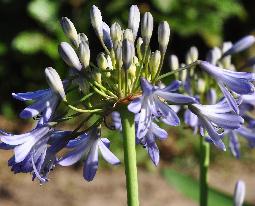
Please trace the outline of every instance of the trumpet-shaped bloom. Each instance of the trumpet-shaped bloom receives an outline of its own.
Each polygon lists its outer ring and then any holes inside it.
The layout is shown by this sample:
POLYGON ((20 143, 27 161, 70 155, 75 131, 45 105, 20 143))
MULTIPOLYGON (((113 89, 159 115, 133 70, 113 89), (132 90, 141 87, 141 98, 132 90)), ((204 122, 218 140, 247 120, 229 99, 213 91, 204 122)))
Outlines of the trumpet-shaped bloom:
POLYGON ((175 81, 167 87, 160 89, 152 85, 145 79, 141 77, 141 87, 143 92, 142 96, 133 100, 128 106, 128 110, 136 114, 139 113, 139 117, 137 131, 137 137, 140 138, 144 137, 147 133, 150 126, 153 118, 155 117, 159 119, 163 122, 169 125, 175 126, 179 125, 180 121, 177 115, 174 111, 165 101, 169 101, 173 104, 190 104, 196 102, 195 98, 177 93, 173 93, 180 87, 180 81, 175 81))
POLYGON ((222 92, 223 93, 234 112, 239 113, 238 105, 237 105, 235 100, 230 91, 232 91, 238 94, 242 95, 246 94, 250 94, 254 92, 254 85, 250 81, 254 81, 255 77, 253 73, 243 72, 237 72, 220 68, 209 63, 205 61, 201 61, 200 64, 203 70, 204 70, 215 78, 222 92))
POLYGON ((166 131, 153 122, 152 122, 150 126, 146 135, 142 138, 138 139, 138 143, 142 144, 147 150, 148 153, 153 163, 157 166, 159 162, 159 150, 156 143, 156 139, 164 140, 165 139, 169 136, 168 135, 166 131))
POLYGON ((100 151, 104 159, 111 164, 116 165, 120 163, 119 159, 109 150, 110 143, 108 139, 106 138, 100 138, 100 135, 97 128, 93 128, 88 134, 86 133, 73 140, 70 140, 68 144, 67 143, 67 148, 73 149, 71 151, 61 158, 57 163, 63 166, 68 166, 73 164, 77 162, 84 156, 86 157, 85 160, 84 164, 83 173, 84 178, 88 181, 92 181, 95 175, 98 168, 98 153, 100 149, 100 151))
POLYGON ((222 141, 223 135, 223 131, 220 130, 223 129, 238 129, 242 125, 244 121, 243 118, 236 114, 232 113, 231 114, 231 109, 228 104, 226 100, 227 99, 224 99, 218 103, 214 105, 205 105, 195 104, 189 105, 189 110, 193 113, 198 117, 199 121, 199 125, 203 128, 208 132, 209 138, 217 147, 223 150, 225 150, 225 146, 223 142, 222 141))

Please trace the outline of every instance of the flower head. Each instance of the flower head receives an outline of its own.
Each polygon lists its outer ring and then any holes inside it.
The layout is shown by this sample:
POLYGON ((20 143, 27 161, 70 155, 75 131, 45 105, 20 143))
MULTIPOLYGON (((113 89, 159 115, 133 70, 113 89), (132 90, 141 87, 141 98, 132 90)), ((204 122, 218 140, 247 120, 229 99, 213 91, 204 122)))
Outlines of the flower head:
POLYGON ((73 140, 70 140, 68 144, 67 143, 67 148, 71 148, 71 151, 61 158, 57 163, 63 166, 68 166, 73 164, 80 160, 85 155, 85 159, 83 173, 84 178, 88 181, 92 181, 95 175, 98 168, 98 151, 100 150, 101 153, 104 159, 111 164, 115 165, 120 163, 119 159, 109 150, 110 143, 108 139, 106 138, 101 138, 99 132, 97 128, 93 128, 89 133, 85 133, 81 135, 77 138, 73 140))

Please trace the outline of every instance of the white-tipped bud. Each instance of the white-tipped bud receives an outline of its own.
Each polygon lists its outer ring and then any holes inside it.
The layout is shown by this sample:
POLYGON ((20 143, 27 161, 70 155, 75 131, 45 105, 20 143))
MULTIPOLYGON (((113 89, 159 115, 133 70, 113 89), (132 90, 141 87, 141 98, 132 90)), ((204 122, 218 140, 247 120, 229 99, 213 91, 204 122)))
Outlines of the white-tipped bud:
POLYGON ((169 56, 169 60, 170 70, 172 70, 173 71, 178 69, 179 67, 179 61, 177 56, 175 55, 171 55, 169 56))
POLYGON ((209 51, 206 57, 206 61, 214 65, 216 65, 218 60, 220 59, 222 54, 221 50, 217 47, 214 47, 213 49, 209 51))
POLYGON ((136 39, 137 33, 139 28, 140 20, 140 13, 138 8, 137 5, 132 5, 130 8, 128 23, 128 28, 132 30, 133 34, 133 39, 136 39))
POLYGON ((198 61, 198 50, 194 45, 193 48, 192 46, 186 56, 186 64, 190 64, 196 61, 197 59, 198 61))
POLYGON ((169 24, 165 21, 161 23, 160 22, 158 29, 158 39, 160 51, 163 53, 165 53, 166 50, 169 42, 170 34, 170 29, 169 24))
POLYGON ((204 94, 206 87, 206 82, 202 79, 198 79, 197 84, 197 90, 200 94, 204 94))
POLYGON ((62 17, 61 21, 61 25, 63 30, 66 35, 72 42, 76 47, 78 47, 78 43, 79 41, 77 32, 73 23, 66 17, 62 17))
POLYGON ((122 41, 123 35, 121 27, 116 21, 114 24, 113 23, 110 29, 111 38, 115 45, 116 45, 116 42, 118 42, 122 41))
POLYGON ((230 48, 226 51, 224 52, 223 57, 234 54, 238 53, 248 48, 254 44, 255 42, 255 37, 252 35, 248 35, 242 38, 238 41, 230 48))
POLYGON ((89 42, 87 36, 83 33, 79 33, 78 35, 79 41, 80 43, 84 43, 89 44, 89 42))
POLYGON ((132 63, 133 58, 134 54, 134 50, 132 44, 128 39, 124 39, 123 43, 122 44, 122 59, 124 67, 124 69, 128 70, 132 63))
POLYGON ((102 73, 97 72, 94 74, 94 78, 97 83, 101 84, 102 83, 101 74, 102 73))
POLYGON ((117 68, 121 68, 123 64, 122 55, 122 48, 120 44, 118 44, 116 50, 116 54, 115 52, 116 56, 116 64, 117 68))
POLYGON ((150 57, 149 64, 150 69, 152 77, 153 80, 159 68, 161 58, 161 54, 160 51, 156 50, 155 52, 152 52, 150 57))
POLYGON ((131 76, 133 80, 136 76, 136 66, 134 64, 130 64, 132 65, 129 67, 129 68, 128 72, 131 76))
POLYGON ((102 24, 103 24, 101 12, 95 5, 93 5, 90 11, 90 16, 91 22, 93 27, 97 33, 100 39, 101 38, 102 40, 103 36, 103 29, 102 24))
POLYGON ((143 17, 141 28, 141 34, 144 41, 145 45, 148 45, 150 41, 152 35, 153 29, 153 18, 150 12, 146 12, 143 17))
POLYGON ((237 181, 237 182, 235 186, 234 195, 234 206, 242 206, 244 201, 245 195, 245 183, 241 180, 237 181))
POLYGON ((113 65, 111 57, 108 55, 106 56, 108 57, 106 57, 109 70, 113 70, 113 65))
POLYGON ((62 81, 59 75, 56 70, 51 67, 48 67, 45 69, 45 73, 46 79, 50 87, 55 93, 60 95, 61 98, 65 101, 66 101, 66 97, 62 81))
POLYGON ((90 52, 89 45, 85 42, 84 41, 80 43, 79 48, 79 55, 80 61, 84 67, 85 68, 87 68, 89 66, 90 60, 90 52))
MULTIPOLYGON (((231 55, 228 55, 226 56, 221 59, 222 67, 228 69, 231 65, 231 55)), ((224 42, 222 46, 222 54, 223 54, 231 48, 233 44, 230 42, 224 42)))
POLYGON ((124 31, 124 39, 126 39, 131 42, 134 42, 134 39, 132 31, 133 30, 127 29, 124 31))
POLYGON ((71 46, 71 45, 66 42, 61 42, 61 43, 58 48, 59 53, 62 58, 65 62, 65 63, 71 67, 73 67, 80 71, 82 67, 82 66, 76 53, 72 47, 71 46))
POLYGON ((108 67, 108 63, 104 53, 103 54, 102 52, 98 54, 97 59, 97 64, 100 69, 106 70, 108 67))
POLYGON ((140 59, 142 59, 142 54, 141 47, 143 43, 143 39, 140 37, 137 39, 136 48, 138 59, 142 60, 140 59))

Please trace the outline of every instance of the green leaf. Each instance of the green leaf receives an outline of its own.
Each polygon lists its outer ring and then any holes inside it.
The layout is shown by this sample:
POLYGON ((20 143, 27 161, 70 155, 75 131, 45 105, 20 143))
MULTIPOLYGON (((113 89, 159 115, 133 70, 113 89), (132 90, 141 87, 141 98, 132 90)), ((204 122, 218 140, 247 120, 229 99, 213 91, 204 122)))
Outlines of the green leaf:
POLYGON ((42 23, 46 23, 51 20, 56 19, 57 12, 58 8, 57 3, 56 1, 42 0, 33 0, 28 6, 28 11, 31 16, 36 19, 42 23))
POLYGON ((52 57, 52 58, 56 58, 58 56, 57 51, 57 43, 50 39, 46 36, 36 31, 25 31, 23 32, 22 32, 16 36, 12 43, 13 48, 17 49, 19 51, 24 54, 33 54, 42 51, 46 54, 52 57))
POLYGON ((153 0, 151 1, 154 6, 161 12, 163 13, 167 13, 171 12, 171 11, 174 6, 175 0, 153 0))

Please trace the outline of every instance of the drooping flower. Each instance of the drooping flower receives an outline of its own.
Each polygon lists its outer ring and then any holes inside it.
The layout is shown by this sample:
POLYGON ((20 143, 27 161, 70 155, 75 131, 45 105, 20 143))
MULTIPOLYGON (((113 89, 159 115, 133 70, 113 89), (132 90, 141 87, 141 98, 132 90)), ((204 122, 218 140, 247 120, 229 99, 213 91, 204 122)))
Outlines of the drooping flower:
POLYGON ((234 112, 239 113, 239 110, 235 100, 230 91, 232 91, 238 94, 242 95, 246 94, 250 94, 254 92, 254 85, 250 82, 254 81, 255 77, 254 73, 242 72, 237 72, 220 68, 209 63, 205 61, 201 61, 200 64, 202 69, 204 70, 216 79, 219 86, 222 92, 223 93, 234 112))
POLYGON ((108 139, 106 138, 101 138, 99 133, 98 128, 93 128, 89 133, 85 133, 81 135, 77 138, 73 140, 70 140, 68 144, 67 143, 67 148, 72 149, 71 151, 61 158, 57 163, 63 166, 69 166, 77 162, 84 156, 85 156, 85 160, 84 164, 83 173, 84 178, 88 181, 92 181, 96 174, 98 167, 98 151, 100 150, 101 153, 104 159, 111 164, 116 165, 120 163, 119 159, 109 150, 110 143, 108 139))
POLYGON ((250 35, 246 36, 242 38, 234 44, 233 45, 233 46, 228 49, 222 56, 223 57, 237 53, 242 51, 248 48, 254 44, 255 42, 255 37, 253 35, 250 35))
POLYGON ((167 103, 162 101, 162 99, 171 103, 176 104, 190 104, 196 102, 195 98, 177 93, 173 93, 180 87, 180 81, 175 81, 167 87, 160 89, 150 84, 145 78, 141 78, 141 87, 143 92, 142 96, 133 100, 128 106, 129 111, 136 113, 140 113, 138 123, 137 133, 137 137, 140 138, 144 137, 147 133, 152 121, 152 118, 155 117, 159 119, 163 122, 169 125, 175 126, 179 125, 180 121, 177 115, 173 110, 167 103))
POLYGON ((0 138, 2 142, 0 148, 3 149, 14 150, 14 156, 9 159, 8 164, 11 168, 14 173, 27 173, 29 172, 33 174, 33 180, 36 176, 42 184, 47 181, 48 174, 54 166, 56 162, 56 154, 68 143, 67 139, 62 139, 67 136, 71 133, 68 131, 63 131, 55 130, 45 125, 43 126, 39 124, 31 131, 24 134, 16 135, 1 132, 0 138), (47 145, 50 144, 50 146, 47 145))
POLYGON ((138 139, 138 143, 144 146, 146 149, 153 163, 157 166, 159 162, 159 150, 157 145, 156 142, 157 139, 163 140, 167 138, 168 137, 168 133, 163 129, 159 127, 156 123, 152 122, 148 129, 148 131, 144 137, 138 139))
POLYGON ((242 117, 238 116, 237 114, 231 113, 231 109, 228 104, 226 100, 227 99, 224 99, 214 105, 210 105, 192 104, 188 106, 191 112, 195 114, 198 118, 200 127, 205 128, 208 133, 210 141, 211 141, 219 148, 223 150, 225 150, 225 146, 222 140, 223 136, 223 131, 220 130, 223 129, 238 129, 242 125, 244 121, 242 117))

